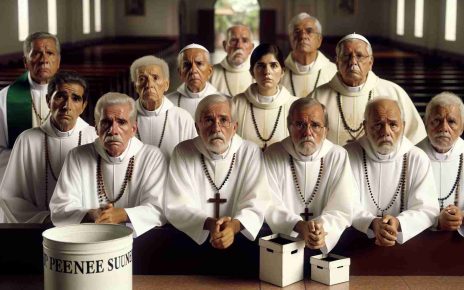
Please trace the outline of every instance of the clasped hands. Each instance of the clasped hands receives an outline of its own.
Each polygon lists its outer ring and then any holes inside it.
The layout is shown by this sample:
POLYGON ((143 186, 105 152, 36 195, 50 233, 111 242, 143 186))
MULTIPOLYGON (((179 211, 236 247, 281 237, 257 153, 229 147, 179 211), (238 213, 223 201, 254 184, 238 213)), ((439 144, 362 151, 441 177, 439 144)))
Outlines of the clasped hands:
POLYGON ((82 222, 87 222, 99 224, 118 224, 127 222, 129 219, 127 214, 124 208, 118 208, 114 207, 112 203, 108 203, 105 207, 96 209, 90 209, 87 213, 85 217, 83 218, 82 222))
POLYGON ((454 205, 449 205, 441 211, 439 217, 438 224, 438 228, 442 230, 454 231, 455 230, 459 229, 462 224, 463 217, 462 213, 460 209, 454 205))
POLYGON ((235 234, 239 232, 241 228, 241 224, 239 220, 230 218, 232 217, 225 216, 218 219, 214 218, 207 218, 204 225, 204 229, 210 231, 210 242, 213 247, 219 249, 225 249, 229 247, 234 242, 234 238, 235 234))
POLYGON ((379 246, 394 246, 396 242, 398 233, 400 230, 400 224, 399 220, 395 217, 390 215, 385 215, 387 216, 376 218, 374 219, 371 224, 372 229, 375 235, 375 244, 379 246))
POLYGON ((322 223, 316 220, 309 221, 298 221, 294 228, 295 231, 299 233, 301 237, 305 240, 306 247, 313 249, 319 249, 325 246, 325 236, 328 234, 324 230, 322 223))

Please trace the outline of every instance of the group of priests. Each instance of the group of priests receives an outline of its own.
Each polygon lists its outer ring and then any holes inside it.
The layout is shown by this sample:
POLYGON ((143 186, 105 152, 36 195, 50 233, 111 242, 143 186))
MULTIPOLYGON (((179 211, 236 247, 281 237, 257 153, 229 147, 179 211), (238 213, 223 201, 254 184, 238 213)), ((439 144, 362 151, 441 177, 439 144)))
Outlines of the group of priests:
POLYGON ((291 20, 288 29, 292 50, 285 60, 277 45, 263 43, 255 48, 248 26, 236 25, 229 28, 223 45, 227 55, 221 62, 212 66, 208 49, 198 44, 190 44, 179 51, 176 67, 183 84, 169 94, 169 67, 164 60, 150 55, 134 60, 129 71, 137 94, 136 100, 122 93, 109 92, 99 98, 94 111, 95 129, 79 117, 88 103, 88 83, 76 72, 60 70, 60 44, 56 36, 43 32, 32 33, 24 42, 24 75, 0 92, 0 162, 3 178, 0 188, 1 219, 9 223, 52 223, 56 226, 81 223, 105 223, 126 224, 139 236, 154 227, 170 223, 200 244, 208 240, 215 249, 229 248, 238 232, 254 241, 265 221, 273 232, 302 237, 308 248, 331 252, 345 228, 352 226, 363 232, 379 246, 390 246, 405 242, 426 229, 457 231, 462 234, 462 210, 464 206, 462 174, 464 143, 460 137, 464 126, 464 106, 462 100, 452 92, 444 92, 434 97, 427 107, 423 122, 408 95, 400 86, 376 76, 372 70, 374 58, 371 44, 363 35, 353 33, 341 38, 336 47, 336 62, 332 62, 319 51, 322 40, 322 28, 317 18, 301 12, 291 20))

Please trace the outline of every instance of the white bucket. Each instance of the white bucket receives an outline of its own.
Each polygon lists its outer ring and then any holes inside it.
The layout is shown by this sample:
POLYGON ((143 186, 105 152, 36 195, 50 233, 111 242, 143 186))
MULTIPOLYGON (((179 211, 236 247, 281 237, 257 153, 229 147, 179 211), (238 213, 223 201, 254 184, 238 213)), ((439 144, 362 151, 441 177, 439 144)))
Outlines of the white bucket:
POLYGON ((53 228, 43 232, 43 261, 45 290, 113 290, 117 289, 124 290, 132 290, 132 229, 121 225, 103 224, 80 224, 53 228))

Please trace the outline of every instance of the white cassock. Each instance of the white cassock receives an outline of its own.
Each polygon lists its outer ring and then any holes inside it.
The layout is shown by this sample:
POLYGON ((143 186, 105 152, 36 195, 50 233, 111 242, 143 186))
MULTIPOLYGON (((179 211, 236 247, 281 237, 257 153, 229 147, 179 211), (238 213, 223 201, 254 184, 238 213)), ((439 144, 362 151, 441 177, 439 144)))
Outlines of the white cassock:
POLYGON ((266 212, 266 222, 274 233, 282 233, 294 236, 298 235, 293 230, 297 222, 303 220, 300 214, 305 212, 305 205, 296 187, 290 163, 290 156, 292 156, 298 183, 305 200, 308 201, 313 192, 321 166, 321 158, 323 161, 323 169, 318 190, 308 208, 313 215, 310 219, 316 219, 321 221, 327 235, 325 239, 326 245, 321 250, 325 253, 330 252, 336 244, 344 230, 351 225, 353 206, 352 202, 357 190, 351 170, 348 155, 345 149, 325 139, 320 149, 311 156, 303 156, 295 150, 291 137, 287 137, 282 141, 274 144, 265 151, 266 166, 270 186, 273 191, 273 202, 266 212))
POLYGON ((207 200, 215 197, 216 191, 209 182, 201 162, 201 154, 203 154, 206 166, 210 175, 216 186, 220 187, 229 172, 234 153, 236 157, 229 177, 219 192, 221 198, 228 200, 224 203, 220 203, 219 216, 229 216, 233 219, 239 220, 244 229, 240 232, 251 240, 255 239, 263 223, 265 211, 269 201, 269 191, 262 153, 257 145, 242 139, 235 133, 228 150, 225 154, 221 155, 210 156, 200 137, 180 143, 174 150, 170 163, 164 209, 168 221, 177 228, 185 233, 199 244, 205 243, 210 231, 202 229, 207 217, 215 217, 215 205, 207 200))
POLYGON ((373 231, 369 227, 373 219, 381 213, 374 203, 373 199, 383 211, 392 201, 400 181, 403 164, 403 155, 407 152, 407 169, 404 194, 404 210, 400 213, 401 203, 401 190, 392 206, 383 213, 397 217, 400 223, 401 230, 398 234, 397 242, 401 244, 433 225, 439 211, 432 169, 427 155, 420 149, 414 146, 407 138, 403 137, 396 151, 388 155, 377 154, 372 148, 366 136, 345 146, 348 152, 354 177, 359 188, 360 197, 356 199, 359 203, 355 205, 355 214, 353 218, 353 226, 359 230, 367 234, 370 239, 374 237, 373 231), (363 148, 366 153, 366 162, 369 182, 372 192, 371 196, 365 176, 363 161, 363 148))
POLYGON ((90 209, 100 208, 97 186, 97 155, 101 156, 103 181, 109 199, 114 200, 119 194, 125 178, 130 158, 135 156, 132 178, 128 183, 123 195, 113 206, 119 208, 124 208, 130 220, 127 225, 134 229, 134 236, 138 236, 156 226, 162 226, 165 222, 165 218, 162 212, 162 197, 164 190, 167 165, 163 153, 153 145, 144 144, 133 136, 122 155, 118 157, 109 157, 98 138, 93 143, 78 147, 70 151, 66 159, 50 203, 51 218, 54 225, 58 226, 70 224, 79 224, 90 209))
POLYGON ((245 91, 253 82, 253 78, 251 75, 249 70, 250 66, 250 61, 249 56, 246 61, 241 65, 237 67, 233 66, 228 63, 227 58, 224 58, 220 63, 213 65, 213 72, 212 76, 210 80, 211 84, 219 91, 224 94, 232 97, 236 95, 245 91))
POLYGON ((188 112, 181 108, 175 107, 169 99, 163 98, 162 106, 154 111, 149 111, 143 108, 139 101, 136 102, 136 106, 138 114, 137 120, 138 126, 138 137, 144 143, 153 145, 159 147, 168 161, 175 146, 182 141, 196 137, 197 135, 193 118, 188 112))
MULTIPOLYGON (((340 94, 341 104, 343 114, 348 125, 353 129, 357 129, 364 120, 364 111, 370 95, 373 100, 377 97, 389 98, 397 101, 402 108, 404 115, 405 127, 404 132, 406 137, 414 144, 416 144, 426 137, 425 127, 421 118, 416 108, 407 93, 399 86, 392 82, 380 78, 371 71, 368 74, 367 80, 361 87, 347 87, 341 80, 339 74, 336 74, 330 82, 318 88, 313 94, 314 97, 326 106, 329 118, 329 128, 327 138, 335 144, 344 145, 352 138, 349 133, 345 130, 338 105, 337 94, 340 94)), ((363 136, 363 130, 359 130, 359 137, 363 136)))
POLYGON ((5 215, 5 221, 11 223, 42 223, 50 215, 49 208, 49 202, 52 195, 59 175, 67 154, 72 149, 78 146, 80 140, 81 145, 93 142, 97 136, 94 127, 90 126, 82 119, 78 117, 75 127, 67 132, 61 132, 52 125, 49 118, 41 127, 28 129, 19 135, 14 145, 3 180, 0 187, 1 205, 5 215), (48 153, 51 169, 48 166, 46 175, 45 135, 47 135, 48 153))
MULTIPOLYGON (((9 143, 8 129, 7 118, 7 98, 8 90, 10 86, 7 86, 0 91, 0 181, 3 177, 8 161, 11 151, 9 148, 10 145, 14 145, 9 143)), ((43 120, 49 115, 49 109, 47 104, 46 99, 48 84, 39 84, 34 82, 31 78, 28 72, 28 79, 30 87, 31 96, 37 110, 43 120)), ((31 110, 32 118, 32 127, 37 127, 41 125, 41 121, 35 114, 33 110, 31 110)))
POLYGON ((285 74, 282 80, 282 85, 286 87, 289 92, 299 98, 308 96, 317 88, 330 81, 337 72, 337 68, 335 64, 330 61, 322 52, 318 51, 317 56, 314 62, 306 67, 298 64, 293 60, 292 53, 288 55, 285 61, 286 71, 285 69, 285 74))
POLYGON ((282 140, 289 135, 287 127, 287 117, 290 106, 297 98, 291 95, 285 87, 280 86, 277 94, 273 96, 262 96, 258 94, 257 84, 252 84, 245 92, 234 97, 233 100, 235 104, 235 113, 238 123, 237 133, 243 138, 251 141, 257 144, 262 148, 282 140), (259 133, 263 139, 271 139, 265 143, 259 138, 254 124, 252 118, 252 110, 253 110, 259 133), (277 126, 275 131, 271 138, 270 137, 277 121, 277 126))
POLYGON ((219 93, 217 89, 210 83, 206 82, 205 88, 201 91, 197 93, 190 92, 185 83, 181 84, 177 89, 177 90, 166 95, 166 96, 174 105, 183 109, 187 111, 191 114, 192 118, 194 118, 196 109, 200 101, 205 97, 209 95, 219 93))
MULTIPOLYGON (((429 139, 425 137, 417 146, 423 150, 430 159, 436 185, 438 198, 443 199, 443 208, 445 208, 449 205, 454 205, 456 195, 457 185, 451 193, 453 186, 458 178, 458 170, 460 162, 460 158, 463 158, 464 163, 464 139, 458 138, 457 140, 449 151, 445 153, 440 153, 434 150, 430 143, 429 139)), ((459 183, 458 204, 456 206, 462 210, 464 209, 464 184, 462 172, 463 168, 461 168, 461 173, 459 183)), ((461 226, 457 231, 464 237, 464 226, 461 226)), ((438 219, 437 219, 434 224, 437 225, 438 219)))

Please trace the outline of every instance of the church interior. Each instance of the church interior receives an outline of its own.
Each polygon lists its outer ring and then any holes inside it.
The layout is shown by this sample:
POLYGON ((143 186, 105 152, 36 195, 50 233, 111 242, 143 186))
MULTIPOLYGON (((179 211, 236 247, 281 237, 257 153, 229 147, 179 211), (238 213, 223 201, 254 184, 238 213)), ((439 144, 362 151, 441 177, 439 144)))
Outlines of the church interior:
MULTIPOLYGON (((24 72, 22 44, 28 34, 38 31, 47 31, 58 36, 61 43, 61 70, 73 70, 82 75, 89 83, 89 103, 82 117, 90 124, 94 124, 93 110, 99 97, 109 91, 122 92, 136 99, 136 92, 130 78, 130 65, 135 59, 147 55, 154 55, 168 61, 171 79, 168 92, 174 91, 181 83, 177 70, 177 55, 180 49, 191 43, 201 44, 211 52, 213 63, 219 62, 224 56, 222 45, 225 24, 217 19, 231 22, 233 14, 239 14, 253 29, 254 43, 276 43, 286 56, 291 50, 287 30, 288 21, 299 12, 306 12, 318 18, 322 26, 323 43, 320 49, 330 60, 335 61, 335 46, 343 35, 355 32, 364 35, 372 44, 374 60, 373 71, 379 76, 400 85, 408 94, 422 117, 432 97, 443 91, 451 91, 462 98, 464 94, 464 28, 464 1, 450 0, 350 0, 194 0, 1 0, 0 25, 3 32, 0 48, 0 89, 9 85, 24 72), (252 12, 234 11, 245 6, 254 7, 252 12)), ((211 250, 208 243, 199 246, 182 233, 168 225, 154 230, 134 240, 134 289, 274 289, 272 285, 259 282, 259 244, 238 236, 231 250, 220 252, 211 250)), ((361 289, 437 289, 445 285, 450 288, 462 288, 464 280, 464 242, 460 236, 453 232, 441 233, 426 231, 404 245, 380 249, 354 229, 346 230, 333 252, 351 258, 350 287, 361 289)), ((0 289, 42 289, 42 225, 0 225, 0 272, 0 289)), ((306 280, 289 289, 330 289, 306 280)), ((305 254, 305 261, 319 252, 307 250, 305 254)), ((270 229, 264 227, 259 236, 270 234, 270 229)), ((306 274, 310 265, 305 265, 306 274)))

